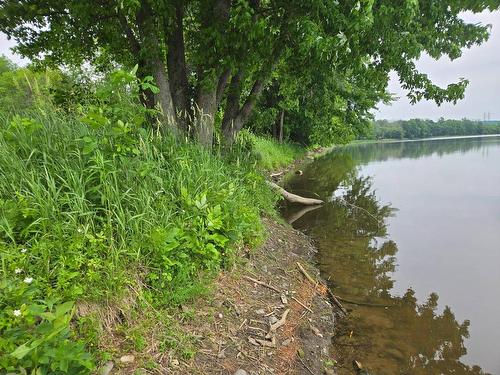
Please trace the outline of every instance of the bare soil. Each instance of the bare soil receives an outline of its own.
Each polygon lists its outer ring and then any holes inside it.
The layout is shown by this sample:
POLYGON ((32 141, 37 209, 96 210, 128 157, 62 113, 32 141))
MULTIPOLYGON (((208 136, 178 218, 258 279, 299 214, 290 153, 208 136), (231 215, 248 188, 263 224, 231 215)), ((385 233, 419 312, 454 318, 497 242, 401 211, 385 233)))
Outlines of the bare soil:
POLYGON ((256 250, 244 251, 246 260, 229 272, 225 272, 217 279, 215 297, 208 302, 198 301, 195 319, 185 329, 200 338, 197 354, 192 361, 185 362, 179 361, 178 366, 170 369, 177 374, 234 374, 241 369, 250 374, 316 374, 333 373, 332 364, 335 363, 331 343, 337 314, 327 297, 327 292, 323 286, 312 284, 299 269, 297 262, 301 264, 313 278, 319 279, 318 272, 310 263, 316 250, 306 236, 287 225, 280 224, 270 219, 264 219, 268 232, 268 240, 256 250), (284 324, 273 333, 274 340, 266 338, 272 324, 281 319, 285 313, 286 317, 284 324), (256 280, 268 286, 256 283, 249 279, 256 280), (214 316, 206 316, 209 310, 214 316))

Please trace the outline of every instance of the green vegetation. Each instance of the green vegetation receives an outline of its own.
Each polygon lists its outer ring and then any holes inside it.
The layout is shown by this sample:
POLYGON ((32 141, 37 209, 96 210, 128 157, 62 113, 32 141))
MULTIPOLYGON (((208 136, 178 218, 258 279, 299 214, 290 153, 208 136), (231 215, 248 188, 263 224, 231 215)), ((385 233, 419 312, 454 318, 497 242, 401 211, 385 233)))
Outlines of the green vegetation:
POLYGON ((287 166, 295 160, 300 159, 304 154, 305 149, 301 146, 289 143, 278 143, 270 137, 259 137, 247 131, 243 131, 238 135, 240 142, 245 142, 248 146, 259 167, 265 170, 271 170, 287 166))
POLYGON ((386 91, 390 71, 396 71, 411 100, 456 101, 464 96, 466 79, 441 89, 416 69, 414 61, 421 56, 460 58, 462 48, 482 43, 488 38, 488 25, 468 24, 458 16, 465 11, 497 10, 499 1, 390 2, 386 1, 289 0, 127 1, 0 1, 0 31, 17 40, 17 52, 31 59, 31 65, 22 69, 0 57, 0 239, 1 261, 0 332, 0 368, 31 374, 88 373, 96 364, 113 356, 99 344, 102 317, 99 306, 114 306, 131 318, 127 323, 114 322, 125 338, 122 342, 139 351, 145 347, 147 333, 155 332, 162 351, 176 350, 186 359, 194 355, 191 339, 175 334, 175 321, 167 311, 202 293, 218 270, 230 264, 240 246, 257 244, 264 236, 260 215, 273 212, 277 197, 267 187, 262 171, 280 167, 301 156, 305 147, 347 142, 367 132, 371 109, 379 102, 392 99, 386 91))
MULTIPOLYGON (((222 154, 208 151, 193 143, 179 142, 143 126, 150 112, 122 95, 139 89, 132 73, 117 70, 99 84, 94 91, 92 104, 81 106, 78 113, 64 112, 40 94, 20 115, 3 114, 0 127, 0 209, 1 285, 0 310, 0 366, 5 369, 40 369, 41 373, 78 373, 90 368, 92 363, 81 342, 70 329, 74 301, 93 301, 103 303, 125 297, 129 290, 142 285, 141 297, 156 307, 177 306, 201 292, 207 278, 213 277, 221 267, 230 263, 237 245, 257 243, 264 236, 259 218, 262 212, 272 212, 276 198, 265 185, 263 176, 252 168, 256 161, 253 153, 236 146, 222 154)), ((251 136, 254 143, 263 145, 259 160, 264 166, 289 160, 279 152, 273 152, 270 159, 265 152, 272 152, 272 142, 251 136)))
POLYGON ((479 121, 474 121, 465 119, 461 120, 449 120, 441 118, 438 121, 415 119, 404 121, 403 120, 391 122, 384 120, 374 121, 370 130, 362 139, 415 139, 432 137, 477 135, 500 134, 500 124, 485 124, 479 121))
POLYGON ((88 0, 46 0, 5 0, 0 3, 0 30, 20 43, 15 49, 41 67, 78 66, 87 61, 101 73, 118 66, 129 70, 136 66, 139 80, 151 76, 160 92, 155 96, 145 88, 140 91, 141 102, 148 108, 161 107, 162 131, 172 133, 181 138, 188 136, 209 148, 219 139, 230 145, 242 128, 249 128, 258 133, 274 134, 281 133, 302 144, 317 144, 328 146, 336 142, 348 142, 364 132, 371 117, 370 111, 379 101, 390 101, 391 95, 386 91, 390 71, 396 72, 412 103, 425 98, 440 103, 462 99, 468 81, 464 79, 441 88, 416 68, 415 61, 424 53, 436 59, 445 56, 453 60, 460 57, 463 49, 484 42, 489 37, 489 26, 464 22, 460 15, 468 11, 496 10, 500 5, 498 0, 399 1, 379 0, 350 1, 346 0, 226 0, 180 1, 150 0, 96 2, 88 0), (283 131, 271 131, 275 123, 283 120, 283 131))

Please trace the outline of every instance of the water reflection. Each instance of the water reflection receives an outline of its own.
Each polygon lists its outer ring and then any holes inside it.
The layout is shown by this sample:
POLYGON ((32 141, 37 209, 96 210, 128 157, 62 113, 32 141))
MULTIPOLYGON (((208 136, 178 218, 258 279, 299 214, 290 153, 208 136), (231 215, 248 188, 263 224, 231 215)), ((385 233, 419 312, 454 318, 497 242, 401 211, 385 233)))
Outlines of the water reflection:
POLYGON ((287 189, 297 193, 311 196, 318 195, 329 202, 322 207, 314 210, 309 208, 302 212, 303 207, 286 207, 283 214, 297 228, 312 235, 320 249, 318 260, 323 275, 329 279, 336 294, 353 303, 345 304, 352 310, 349 317, 336 334, 335 343, 345 363, 340 363, 340 374, 353 374, 351 362, 354 358, 369 368, 371 374, 484 374, 480 367, 465 365, 460 359, 467 353, 463 340, 468 338, 469 321, 458 322, 449 306, 438 308, 438 294, 431 294, 425 303, 418 304, 413 289, 400 296, 390 295, 395 281, 390 277, 396 266, 397 244, 387 237, 387 218, 397 213, 396 208, 383 204, 378 200, 370 178, 358 176, 357 165, 376 160, 385 160, 389 158, 417 158, 433 153, 444 154, 458 151, 464 153, 477 149, 489 139, 475 139, 470 142, 450 141, 430 147, 424 142, 415 142, 374 145, 336 151, 316 161, 305 170, 303 175, 295 177, 287 183, 287 189))

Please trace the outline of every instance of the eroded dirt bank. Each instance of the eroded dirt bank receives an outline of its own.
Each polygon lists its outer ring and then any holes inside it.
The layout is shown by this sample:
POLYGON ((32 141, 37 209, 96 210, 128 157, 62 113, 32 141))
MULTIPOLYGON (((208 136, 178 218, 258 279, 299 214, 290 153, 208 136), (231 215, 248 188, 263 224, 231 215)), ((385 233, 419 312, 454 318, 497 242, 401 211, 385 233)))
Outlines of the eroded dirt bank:
POLYGON ((199 338, 199 347, 194 360, 186 362, 180 361, 177 368, 170 368, 178 374, 332 374, 336 354, 332 352, 331 341, 339 311, 330 303, 326 289, 321 285, 313 285, 299 267, 299 263, 313 279, 319 280, 318 271, 310 264, 316 250, 307 237, 285 224, 280 224, 271 219, 264 219, 269 234, 266 242, 257 249, 249 251, 242 250, 242 261, 231 270, 220 275, 216 282, 216 293, 210 301, 198 303, 195 317, 185 329, 199 338))

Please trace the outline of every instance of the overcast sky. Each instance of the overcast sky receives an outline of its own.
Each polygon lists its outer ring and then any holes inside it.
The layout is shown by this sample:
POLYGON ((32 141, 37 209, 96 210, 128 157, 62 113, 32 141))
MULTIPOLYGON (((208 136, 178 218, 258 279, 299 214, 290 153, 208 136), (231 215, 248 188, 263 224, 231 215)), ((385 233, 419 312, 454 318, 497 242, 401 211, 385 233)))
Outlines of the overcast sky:
POLYGON ((464 14, 463 18, 469 22, 487 24, 492 24, 491 36, 488 41, 483 44, 464 51, 462 57, 452 62, 448 59, 443 59, 436 61, 429 57, 423 57, 418 61, 417 66, 422 72, 427 73, 432 80, 440 85, 456 82, 460 77, 468 78, 470 82, 465 94, 465 99, 455 104, 444 104, 439 107, 432 102, 422 101, 412 106, 400 86, 396 76, 392 76, 388 90, 401 98, 390 106, 380 105, 378 111, 374 112, 376 117, 380 119, 394 119, 425 118, 436 119, 440 117, 461 119, 459 118, 482 119, 485 112, 491 112, 491 119, 500 119, 500 12, 496 12, 485 12, 478 14, 464 14))
MULTIPOLYGON (((465 98, 456 105, 444 104, 440 107, 431 102, 423 101, 412 106, 406 97, 397 80, 397 76, 393 75, 388 90, 401 98, 390 106, 380 105, 379 110, 374 112, 376 117, 380 119, 396 119, 423 118, 438 119, 439 117, 458 118, 482 119, 484 114, 489 112, 492 119, 500 119, 500 12, 484 12, 480 14, 464 14, 463 18, 469 22, 487 24, 492 24, 491 38, 484 44, 465 51, 461 58, 452 62, 448 59, 443 59, 436 61, 428 57, 422 57, 417 63, 418 68, 423 72, 427 73, 433 81, 441 85, 455 82, 461 77, 469 79, 470 83, 466 91, 465 98)), ((18 64, 24 64, 28 62, 11 53, 10 48, 15 45, 13 41, 8 41, 4 34, 0 34, 0 53, 5 55, 18 64)))

